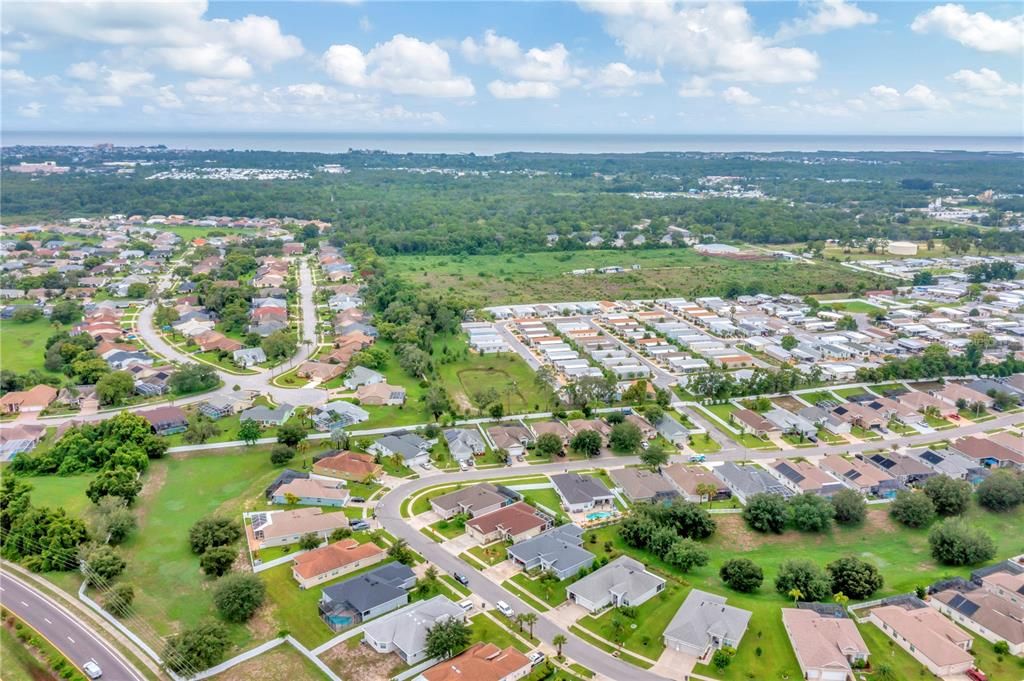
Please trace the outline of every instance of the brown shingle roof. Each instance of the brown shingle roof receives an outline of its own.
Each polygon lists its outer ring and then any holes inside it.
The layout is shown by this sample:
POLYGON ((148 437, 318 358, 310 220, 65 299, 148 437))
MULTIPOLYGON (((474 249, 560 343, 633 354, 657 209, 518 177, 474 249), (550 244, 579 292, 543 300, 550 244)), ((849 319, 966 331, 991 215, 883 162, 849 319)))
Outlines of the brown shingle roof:
POLYGON ((348 538, 307 552, 295 557, 293 569, 298 574, 305 579, 311 578, 373 556, 384 554, 384 550, 371 542, 361 544, 353 539, 348 538))
POLYGON ((522 501, 481 516, 477 516, 466 523, 483 534, 489 534, 499 529, 503 530, 509 534, 516 535, 534 528, 546 526, 547 521, 539 515, 530 505, 522 501))
POLYGON ((492 643, 477 643, 459 655, 436 665, 420 674, 427 681, 499 681, 529 667, 531 662, 525 655, 511 646, 502 650, 492 643))

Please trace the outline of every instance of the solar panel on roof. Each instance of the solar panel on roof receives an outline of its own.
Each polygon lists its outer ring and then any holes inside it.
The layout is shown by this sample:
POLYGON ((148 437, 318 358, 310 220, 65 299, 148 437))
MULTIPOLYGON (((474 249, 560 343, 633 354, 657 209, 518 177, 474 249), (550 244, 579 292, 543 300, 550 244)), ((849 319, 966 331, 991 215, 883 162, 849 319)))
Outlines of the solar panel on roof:
POLYGON ((920 456, 922 459, 931 464, 935 465, 942 462, 944 459, 940 455, 930 450, 928 450, 923 453, 920 456))
POLYGON ((884 469, 888 470, 895 466, 896 462, 880 454, 875 454, 870 457, 871 462, 872 461, 884 469))
POLYGON ((859 471, 855 470, 849 470, 846 476, 852 480, 855 480, 861 477, 861 473, 859 471))
POLYGON ((975 613, 979 609, 978 605, 962 595, 958 594, 950 600, 949 605, 951 608, 969 617, 975 613))
POLYGON ((777 470, 788 479, 798 484, 806 478, 803 475, 794 469, 787 463, 783 462, 776 466, 777 470))

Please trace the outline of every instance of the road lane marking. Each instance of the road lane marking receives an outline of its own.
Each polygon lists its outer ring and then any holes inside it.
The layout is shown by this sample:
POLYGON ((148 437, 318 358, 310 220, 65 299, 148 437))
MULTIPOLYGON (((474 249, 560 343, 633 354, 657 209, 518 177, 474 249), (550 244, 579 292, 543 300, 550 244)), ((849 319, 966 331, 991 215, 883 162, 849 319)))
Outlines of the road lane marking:
POLYGON ((26 602, 23 600, 20 601, 20 602, 23 606, 28 607, 30 607, 30 605, 26 602))
POLYGON ((44 616, 44 621, 49 624, 53 624, 53 622, 47 618, 45 617, 44 616))
POLYGON ((66 636, 67 639, 73 644, 75 644, 75 640, 70 636, 66 636))

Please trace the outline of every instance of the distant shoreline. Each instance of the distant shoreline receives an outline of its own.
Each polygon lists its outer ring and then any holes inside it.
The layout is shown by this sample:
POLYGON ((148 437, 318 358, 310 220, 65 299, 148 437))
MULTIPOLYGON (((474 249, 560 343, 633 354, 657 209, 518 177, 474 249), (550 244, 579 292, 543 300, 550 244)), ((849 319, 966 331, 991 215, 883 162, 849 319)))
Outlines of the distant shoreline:
POLYGON ((263 151, 339 153, 353 149, 386 151, 394 153, 437 153, 490 155, 514 152, 536 153, 617 154, 670 152, 718 153, 921 152, 940 153, 954 151, 1003 153, 1024 153, 1024 137, 1005 136, 875 135, 694 135, 552 134, 417 133, 223 132, 183 132, 3 131, 2 146, 26 145, 39 146, 82 146, 109 143, 119 146, 147 146, 164 145, 172 149, 213 150, 229 149, 263 151))

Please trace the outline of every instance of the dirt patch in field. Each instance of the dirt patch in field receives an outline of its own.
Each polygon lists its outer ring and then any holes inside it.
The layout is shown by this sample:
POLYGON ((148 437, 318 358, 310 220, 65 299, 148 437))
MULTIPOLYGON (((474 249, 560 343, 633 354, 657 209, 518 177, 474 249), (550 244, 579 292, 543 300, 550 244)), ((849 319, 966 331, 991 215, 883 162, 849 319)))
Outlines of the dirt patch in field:
POLYGON ((148 514, 148 509, 152 507, 152 502, 167 480, 168 468, 166 464, 160 461, 151 463, 144 478, 143 486, 134 505, 139 509, 138 516, 138 524, 140 529, 145 527, 148 514))
POLYGON ((770 399, 774 404, 782 408, 795 413, 807 406, 792 396, 781 396, 770 399))
POLYGON ((247 625, 255 640, 264 640, 272 638, 277 635, 279 628, 275 620, 274 613, 275 606, 271 604, 266 604, 258 609, 247 625))
POLYGON ((320 657, 329 667, 343 679, 353 678, 362 681, 386 681, 399 672, 405 666, 398 657, 392 654, 379 654, 367 646, 360 643, 359 636, 334 646, 320 657))

